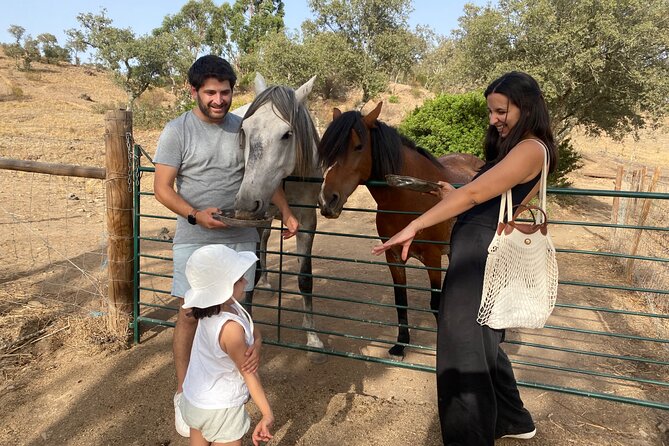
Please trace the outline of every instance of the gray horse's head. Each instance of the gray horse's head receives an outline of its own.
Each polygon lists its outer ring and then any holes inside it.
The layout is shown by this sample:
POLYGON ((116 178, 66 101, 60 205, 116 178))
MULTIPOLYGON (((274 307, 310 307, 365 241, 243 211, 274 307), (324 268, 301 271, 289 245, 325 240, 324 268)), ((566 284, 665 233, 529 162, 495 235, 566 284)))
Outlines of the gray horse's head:
POLYGON ((305 104, 307 96, 311 91, 315 80, 314 76, 297 90, 282 86, 267 87, 262 76, 257 73, 255 81, 256 97, 244 114, 240 135, 245 154, 246 166, 243 180, 235 201, 235 214, 237 218, 246 219, 261 218, 267 211, 272 195, 285 177, 292 175, 306 177, 310 175, 318 164, 316 152, 318 141, 318 135, 305 104))

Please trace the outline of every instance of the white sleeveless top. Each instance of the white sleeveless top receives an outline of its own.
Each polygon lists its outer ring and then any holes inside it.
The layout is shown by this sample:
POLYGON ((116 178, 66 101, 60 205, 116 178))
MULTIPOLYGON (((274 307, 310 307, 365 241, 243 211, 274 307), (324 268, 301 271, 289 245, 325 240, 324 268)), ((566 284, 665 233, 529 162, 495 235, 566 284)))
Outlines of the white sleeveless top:
POLYGON ((242 375, 231 358, 221 349, 219 338, 222 327, 228 321, 235 321, 243 326, 245 334, 245 341, 248 346, 253 345, 253 323, 249 315, 237 301, 233 299, 233 306, 238 314, 222 311, 217 315, 200 319, 198 323, 192 347, 189 364, 183 386, 183 395, 193 406, 203 409, 221 409, 241 406, 248 400, 249 392, 242 375))

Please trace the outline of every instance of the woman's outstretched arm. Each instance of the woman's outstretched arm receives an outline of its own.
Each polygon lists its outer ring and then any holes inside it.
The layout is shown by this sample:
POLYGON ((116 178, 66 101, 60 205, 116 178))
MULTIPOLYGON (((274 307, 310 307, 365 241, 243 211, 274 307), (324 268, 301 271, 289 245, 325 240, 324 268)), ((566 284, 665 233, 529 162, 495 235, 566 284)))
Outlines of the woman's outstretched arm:
POLYGON ((538 142, 530 140, 524 140, 511 150, 504 159, 470 183, 448 193, 444 198, 423 214, 414 220, 401 231, 384 243, 373 247, 372 254, 379 255, 395 245, 402 245, 402 259, 407 260, 409 248, 417 233, 421 230, 452 218, 470 209, 476 205, 482 203, 500 195, 514 186, 529 181, 538 175, 542 168, 544 157, 544 148, 538 142))

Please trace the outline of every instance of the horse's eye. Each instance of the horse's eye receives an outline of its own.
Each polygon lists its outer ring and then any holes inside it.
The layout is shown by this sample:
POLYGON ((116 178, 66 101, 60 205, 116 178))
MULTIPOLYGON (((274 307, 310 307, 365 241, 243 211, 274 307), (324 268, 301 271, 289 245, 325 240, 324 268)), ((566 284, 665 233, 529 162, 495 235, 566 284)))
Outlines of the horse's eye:
POLYGON ((361 144, 359 144, 354 147, 354 151, 362 151, 363 149, 363 145, 361 144))
POLYGON ((281 139, 284 140, 286 140, 292 137, 293 134, 292 131, 288 131, 283 135, 281 139))

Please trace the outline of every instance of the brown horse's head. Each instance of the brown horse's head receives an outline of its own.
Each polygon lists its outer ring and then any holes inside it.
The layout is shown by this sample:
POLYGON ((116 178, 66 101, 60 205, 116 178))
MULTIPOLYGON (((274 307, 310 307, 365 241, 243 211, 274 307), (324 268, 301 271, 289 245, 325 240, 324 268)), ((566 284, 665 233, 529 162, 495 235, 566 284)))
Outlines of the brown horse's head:
MULTIPOLYGON (((343 113, 335 107, 333 114, 333 120, 324 133, 318 146, 319 156, 325 170, 323 182, 319 198, 319 203, 322 215, 328 218, 337 218, 340 214, 345 203, 352 192, 360 185, 371 179, 384 179, 379 170, 379 163, 375 156, 375 138, 371 134, 386 125, 377 120, 383 103, 379 103, 376 108, 364 117, 357 111, 350 111, 343 113)), ((393 167, 397 166, 402 158, 397 157, 392 161, 393 167)))

